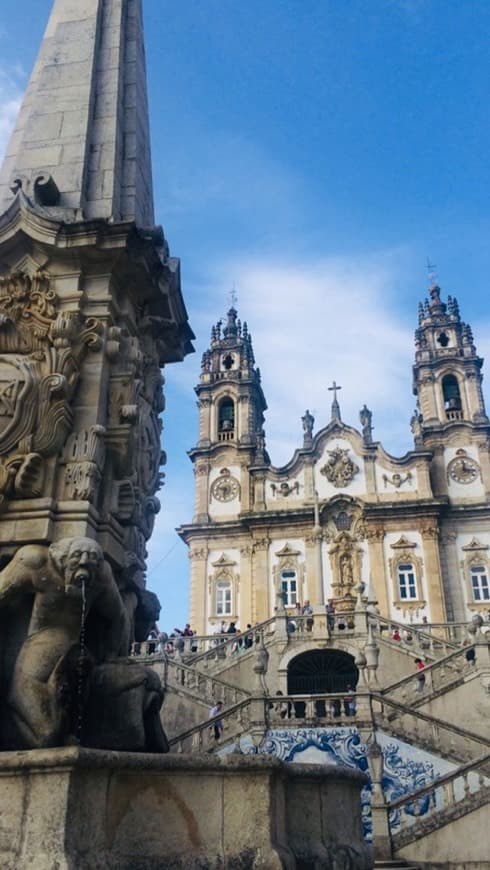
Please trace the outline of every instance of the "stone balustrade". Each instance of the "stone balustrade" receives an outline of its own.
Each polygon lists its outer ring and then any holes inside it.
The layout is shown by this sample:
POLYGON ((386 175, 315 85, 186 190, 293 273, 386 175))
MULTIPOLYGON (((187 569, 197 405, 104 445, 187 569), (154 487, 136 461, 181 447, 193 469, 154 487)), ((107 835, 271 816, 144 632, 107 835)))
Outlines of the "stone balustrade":
POLYGON ((401 703, 420 704, 427 700, 434 695, 462 679, 475 668, 477 661, 477 655, 474 645, 458 649, 426 666, 422 672, 418 671, 403 678, 380 691, 381 695, 401 703), (417 680, 417 676, 422 673, 426 679, 423 685, 417 680), (472 653, 476 655, 472 660, 472 653))
MULTIPOLYGON (((433 659, 448 655, 453 651, 459 648, 459 644, 452 640, 448 640, 446 636, 449 631, 449 624, 439 624, 437 629, 430 625, 420 627, 402 623, 370 613, 368 618, 380 639, 398 645, 419 653, 421 657, 428 656, 433 659), (396 628, 400 636, 400 640, 393 639, 392 634, 396 628)), ((466 631, 468 626, 467 622, 466 631)))
MULTIPOLYGON (((224 745, 235 741, 246 732, 258 732, 263 736, 268 729, 281 728, 341 726, 368 725, 372 723, 371 698, 369 693, 334 693, 322 695, 284 695, 251 697, 241 700, 227 709, 223 709, 215 719, 223 721, 224 731, 219 745, 224 745)), ((212 727, 214 719, 209 719, 169 740, 172 751, 183 752, 197 752, 209 750, 215 744, 212 727)))
POLYGON ((484 737, 412 708, 394 701, 385 696, 372 694, 371 699, 375 725, 380 729, 436 754, 460 762, 466 762, 480 756, 488 747, 488 742, 484 737))
POLYGON ((487 752, 475 760, 439 778, 434 782, 416 792, 391 802, 387 805, 395 850, 448 822, 453 817, 462 815, 463 803, 469 811, 484 804, 490 797, 490 753, 487 752))
POLYGON ((167 659, 165 673, 167 685, 177 689, 183 689, 195 696, 201 697, 205 703, 211 704, 220 701, 227 707, 237 704, 241 700, 250 696, 249 692, 214 676, 202 672, 193 667, 178 661, 167 659))

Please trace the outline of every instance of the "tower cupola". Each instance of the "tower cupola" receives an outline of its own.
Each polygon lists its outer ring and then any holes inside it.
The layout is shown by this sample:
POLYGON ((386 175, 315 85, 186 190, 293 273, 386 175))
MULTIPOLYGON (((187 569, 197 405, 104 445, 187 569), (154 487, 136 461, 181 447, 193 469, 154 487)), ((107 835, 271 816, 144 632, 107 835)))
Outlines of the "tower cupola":
POLYGON ((434 281, 429 288, 429 298, 419 305, 419 321, 415 336, 415 363, 413 369, 413 391, 417 398, 417 420, 420 425, 422 438, 434 431, 440 432, 463 422, 475 425, 482 424, 488 425, 482 392, 482 360, 477 354, 470 326, 461 320, 458 303, 455 297, 447 296, 447 302, 442 301, 440 288, 434 281))
POLYGON ((200 452, 224 443, 256 452, 255 461, 263 461, 264 449, 264 413, 267 407, 261 385, 260 369, 256 368, 251 336, 246 323, 241 323, 236 309, 233 305, 228 311, 224 325, 221 319, 212 327, 210 345, 202 357, 200 380, 196 392, 199 398, 200 420, 200 430, 199 441, 196 449, 200 452))

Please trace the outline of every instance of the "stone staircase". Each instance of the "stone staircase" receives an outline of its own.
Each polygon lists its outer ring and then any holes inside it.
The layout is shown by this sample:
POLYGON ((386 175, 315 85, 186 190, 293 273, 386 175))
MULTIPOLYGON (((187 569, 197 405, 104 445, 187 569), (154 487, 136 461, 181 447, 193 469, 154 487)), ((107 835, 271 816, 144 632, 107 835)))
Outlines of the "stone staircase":
MULTIPOLYGON (((342 695, 302 696, 268 696, 261 692, 254 674, 258 651, 264 644, 273 656, 273 649, 303 651, 308 643, 313 647, 352 648, 358 638, 361 618, 353 628, 352 620, 345 632, 323 630, 319 624, 288 634, 288 617, 274 618, 254 627, 249 634, 250 642, 245 646, 246 635, 241 635, 242 647, 238 652, 236 636, 199 639, 192 653, 167 660, 165 675, 168 689, 179 693, 197 705, 221 699, 225 708, 219 715, 225 726, 222 738, 217 744, 205 713, 200 722, 170 738, 171 751, 181 753, 206 752, 260 754, 265 735, 278 728, 282 733, 299 729, 356 729, 364 742, 379 732, 455 765, 454 769, 421 788, 412 791, 386 805, 390 820, 398 819, 391 827, 393 861, 377 861, 376 867, 416 869, 431 866, 430 862, 412 863, 397 856, 416 841, 468 814, 481 810, 490 800, 490 759, 488 743, 485 737, 450 721, 424 712, 434 699, 441 699, 438 709, 446 710, 446 699, 479 676, 480 651, 484 662, 485 650, 477 643, 463 647, 441 625, 435 633, 416 628, 402 641, 392 640, 391 627, 408 628, 393 621, 364 614, 366 644, 376 642, 382 655, 406 656, 408 675, 380 688, 369 671, 360 673, 355 714, 346 715, 342 695), (426 683, 422 694, 417 691, 413 661, 417 655, 424 658, 426 683), (242 688, 243 680, 251 678, 254 691, 242 688), (474 648, 477 662, 468 662, 467 651, 474 648), (289 703, 291 714, 284 715, 289 703)), ((464 724, 464 705, 456 718, 464 724)), ((462 625, 458 630, 463 637, 464 629, 462 625)))
POLYGON ((395 852, 413 842, 465 815, 487 805, 490 799, 490 753, 488 752, 475 761, 462 766, 452 773, 438 779, 432 784, 388 804, 389 813, 395 816, 400 823, 399 828, 392 832, 392 843, 395 852))

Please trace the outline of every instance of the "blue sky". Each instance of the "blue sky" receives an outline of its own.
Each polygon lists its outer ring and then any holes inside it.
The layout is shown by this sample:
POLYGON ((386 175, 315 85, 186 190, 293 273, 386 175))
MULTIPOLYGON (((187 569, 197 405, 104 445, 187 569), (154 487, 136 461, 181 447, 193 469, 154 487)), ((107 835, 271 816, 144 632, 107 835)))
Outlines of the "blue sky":
MULTIPOLYGON (((489 152, 490 4, 483 0, 251 0, 144 0, 156 209, 174 255, 181 257, 184 294, 196 340, 196 355, 168 369, 164 445, 169 457, 161 512, 150 547, 148 585, 159 593, 163 606, 161 626, 168 629, 186 622, 188 574, 186 549, 173 532, 175 525, 192 520, 193 474, 186 452, 198 438, 194 388, 212 323, 224 314, 230 289, 235 283, 240 316, 248 321, 269 407, 266 428, 269 451, 276 466, 285 463, 301 440, 301 414, 309 406, 320 429, 328 420, 331 395, 326 388, 334 378, 344 386, 339 396, 345 421, 358 425, 358 409, 366 402, 373 410, 374 435, 393 453, 403 453, 412 446, 408 422, 412 411, 411 370, 418 301, 425 296, 427 283, 426 257, 435 262, 443 292, 457 295, 463 318, 472 324, 480 353, 490 358, 490 323, 487 288, 490 260, 489 152)), ((38 0, 19 0, 0 21, 0 149, 39 45, 51 3, 38 0)))

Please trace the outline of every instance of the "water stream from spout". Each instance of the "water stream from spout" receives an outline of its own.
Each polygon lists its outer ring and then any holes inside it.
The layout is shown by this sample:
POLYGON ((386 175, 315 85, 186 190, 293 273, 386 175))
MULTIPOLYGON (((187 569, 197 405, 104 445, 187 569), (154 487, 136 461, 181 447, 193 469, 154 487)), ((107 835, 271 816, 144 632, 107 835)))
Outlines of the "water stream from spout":
POLYGON ((85 628, 86 606, 86 595, 85 580, 82 580, 81 590, 82 596, 81 621, 79 645, 80 651, 78 665, 77 704, 77 721, 76 736, 79 744, 81 741, 83 718, 83 706, 85 658, 85 628))

